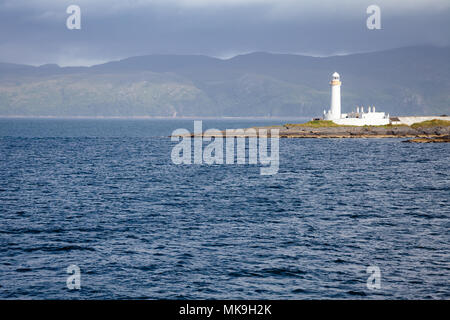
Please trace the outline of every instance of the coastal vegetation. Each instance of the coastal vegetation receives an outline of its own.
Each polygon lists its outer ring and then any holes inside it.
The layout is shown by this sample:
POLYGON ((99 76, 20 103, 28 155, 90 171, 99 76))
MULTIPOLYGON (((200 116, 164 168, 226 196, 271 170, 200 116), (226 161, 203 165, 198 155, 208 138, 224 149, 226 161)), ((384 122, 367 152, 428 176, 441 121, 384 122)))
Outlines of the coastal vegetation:
POLYGON ((412 124, 411 127, 414 128, 421 128, 440 127, 445 127, 450 126, 450 121, 444 120, 435 119, 431 120, 425 121, 418 123, 412 124))
POLYGON ((316 119, 305 123, 295 124, 285 124, 279 133, 281 138, 413 138, 413 140, 408 140, 404 142, 433 143, 450 142, 450 121, 440 120, 433 120, 425 121, 411 125, 411 126, 404 124, 364 126, 350 126, 338 125, 331 121, 321 120, 316 119))
MULTIPOLYGON (((286 124, 283 126, 292 128, 297 127, 309 127, 317 128, 338 127, 355 127, 357 126, 347 125, 341 125, 337 124, 330 120, 312 120, 310 121, 305 123, 297 124, 286 124)), ((389 124, 385 125, 376 125, 372 126, 366 125, 362 127, 376 127, 387 128, 404 127, 404 126, 408 127, 408 125, 404 124, 389 124)))
POLYGON ((404 127, 410 127, 406 124, 388 124, 384 125, 380 125, 370 126, 365 125, 364 127, 372 127, 387 128, 404 127))
MULTIPOLYGON (((450 126, 450 121, 445 120, 433 119, 434 120, 429 120, 413 124, 409 126, 406 124, 398 124, 376 125, 371 126, 369 125, 362 126, 362 128, 368 128, 372 127, 381 128, 387 128, 385 129, 400 127, 410 127, 416 129, 419 128, 445 127, 450 126)), ((286 124, 283 126, 287 128, 304 127, 320 128, 335 127, 354 127, 356 126, 344 125, 339 125, 330 120, 312 120, 305 123, 295 124, 286 124)))
POLYGON ((314 128, 323 127, 347 127, 345 126, 339 125, 330 120, 312 120, 310 121, 305 123, 297 124, 286 124, 283 126, 288 127, 316 127, 314 128))

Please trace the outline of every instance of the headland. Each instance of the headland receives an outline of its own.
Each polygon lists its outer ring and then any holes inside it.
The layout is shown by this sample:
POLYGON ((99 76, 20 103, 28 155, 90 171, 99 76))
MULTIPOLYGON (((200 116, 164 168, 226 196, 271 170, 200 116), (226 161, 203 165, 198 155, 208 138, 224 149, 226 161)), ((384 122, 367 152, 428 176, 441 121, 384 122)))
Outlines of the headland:
MULTIPOLYGON (((435 142, 450 142, 450 120, 442 120, 434 119, 408 125, 404 124, 392 124, 376 126, 358 126, 338 125, 331 121, 323 120, 313 120, 305 123, 297 124, 290 124, 271 126, 257 127, 233 130, 232 137, 247 137, 263 135, 271 136, 271 130, 276 129, 280 138, 364 138, 414 138, 410 140, 406 142, 418 142, 422 143, 435 142)), ((224 137, 228 137, 227 131, 207 131, 200 134, 188 134, 192 137, 198 136, 207 137, 215 137, 219 136, 224 137)))

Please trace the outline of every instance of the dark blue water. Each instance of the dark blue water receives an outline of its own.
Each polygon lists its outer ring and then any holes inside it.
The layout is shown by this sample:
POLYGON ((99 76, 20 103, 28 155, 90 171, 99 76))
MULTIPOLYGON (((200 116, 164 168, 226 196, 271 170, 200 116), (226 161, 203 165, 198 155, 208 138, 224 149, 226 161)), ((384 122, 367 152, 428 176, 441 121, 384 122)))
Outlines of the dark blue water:
MULTIPOLYGON (((165 137, 178 127, 193 130, 193 122, 187 120, 0 120, 0 299, 140 298, 245 299, 376 298, 381 299, 450 298, 450 191, 449 144, 405 144, 399 139, 281 139, 280 144, 280 171, 274 176, 260 176, 258 165, 173 165, 170 156, 174 143, 165 137), (71 291, 66 287, 67 267, 76 263, 81 269, 81 289, 71 291), (366 286, 368 266, 378 266, 381 271, 381 289, 369 290, 366 286)), ((236 120, 204 121, 204 129, 246 127, 287 121, 236 120)))

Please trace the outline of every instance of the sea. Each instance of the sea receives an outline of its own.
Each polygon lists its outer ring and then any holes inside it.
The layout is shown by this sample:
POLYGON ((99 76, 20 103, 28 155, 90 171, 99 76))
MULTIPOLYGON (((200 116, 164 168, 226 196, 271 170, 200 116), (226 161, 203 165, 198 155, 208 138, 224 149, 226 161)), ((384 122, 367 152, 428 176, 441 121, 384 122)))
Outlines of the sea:
MULTIPOLYGON (((272 175, 260 175, 260 164, 174 164, 170 156, 175 143, 168 137, 175 129, 185 128, 193 132, 193 119, 4 119, 0 120, 0 299, 450 299, 450 145, 402 143, 403 139, 279 139, 279 171, 272 175)), ((297 121, 290 119, 203 119, 203 129, 221 129, 283 124, 297 121)))

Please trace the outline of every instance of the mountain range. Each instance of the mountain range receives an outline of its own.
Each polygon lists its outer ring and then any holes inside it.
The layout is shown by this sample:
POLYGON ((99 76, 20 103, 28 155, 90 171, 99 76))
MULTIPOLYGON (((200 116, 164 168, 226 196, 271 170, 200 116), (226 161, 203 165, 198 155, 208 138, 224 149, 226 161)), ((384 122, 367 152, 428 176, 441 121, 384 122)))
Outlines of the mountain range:
POLYGON ((314 57, 290 54, 276 54, 259 52, 241 55, 226 60, 198 55, 157 55, 139 56, 87 67, 61 67, 53 64, 34 66, 5 63, 0 63, 0 116, 178 116, 276 116, 280 117, 297 116, 321 116, 324 109, 329 109, 330 97, 329 81, 333 72, 339 72, 342 80, 342 112, 349 112, 359 106, 376 106, 377 111, 384 111, 394 115, 433 115, 450 114, 450 47, 421 46, 395 49, 385 51, 326 57, 314 57))

